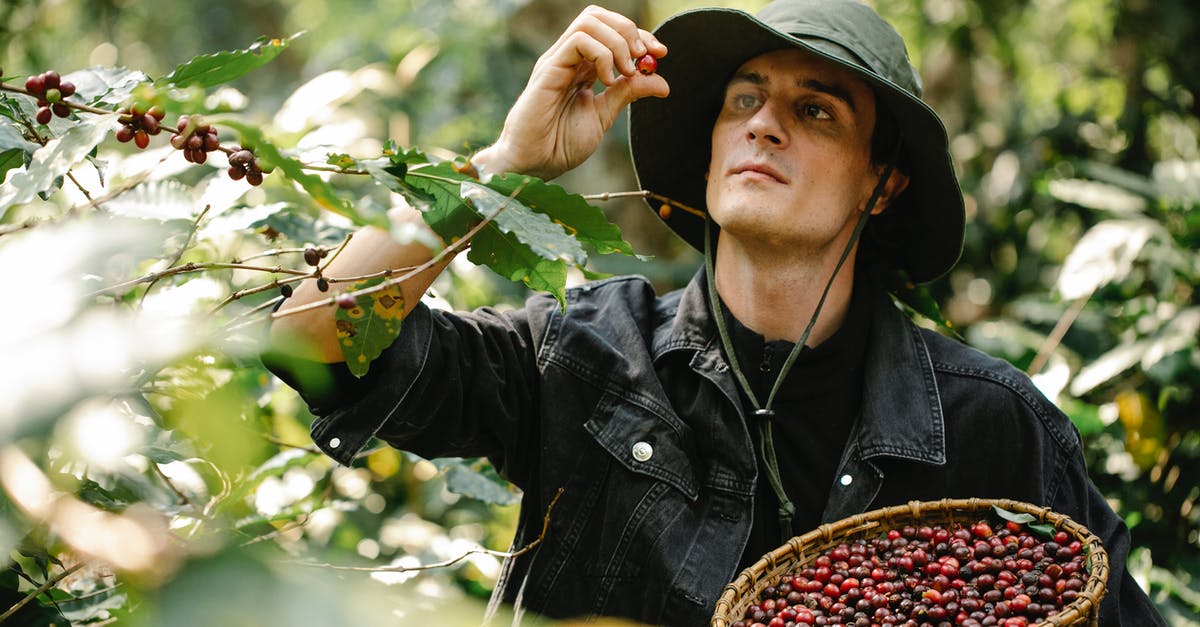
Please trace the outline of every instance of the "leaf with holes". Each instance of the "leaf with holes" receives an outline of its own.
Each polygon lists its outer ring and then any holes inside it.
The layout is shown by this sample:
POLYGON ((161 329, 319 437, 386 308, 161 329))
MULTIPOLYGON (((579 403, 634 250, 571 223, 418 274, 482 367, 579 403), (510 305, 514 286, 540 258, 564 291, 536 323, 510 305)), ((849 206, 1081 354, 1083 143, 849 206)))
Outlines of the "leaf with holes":
MULTIPOLYGON (((347 365, 352 374, 360 378, 368 371, 370 363, 380 355, 398 336, 405 307, 404 299, 399 285, 393 284, 382 290, 357 296, 355 306, 350 308, 338 307, 335 313, 338 340, 347 365)), ((353 283, 347 291, 358 291, 377 285, 385 281, 383 276, 353 283)))

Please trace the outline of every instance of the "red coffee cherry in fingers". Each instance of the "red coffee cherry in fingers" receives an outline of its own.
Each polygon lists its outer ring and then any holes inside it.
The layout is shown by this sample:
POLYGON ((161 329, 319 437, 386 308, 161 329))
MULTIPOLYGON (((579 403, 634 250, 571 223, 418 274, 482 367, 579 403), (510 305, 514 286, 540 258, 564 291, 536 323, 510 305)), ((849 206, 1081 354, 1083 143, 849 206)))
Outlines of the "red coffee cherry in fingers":
POLYGON ((657 70, 658 64, 657 58, 650 54, 646 54, 636 60, 636 67, 639 72, 644 75, 648 75, 652 74, 657 70))

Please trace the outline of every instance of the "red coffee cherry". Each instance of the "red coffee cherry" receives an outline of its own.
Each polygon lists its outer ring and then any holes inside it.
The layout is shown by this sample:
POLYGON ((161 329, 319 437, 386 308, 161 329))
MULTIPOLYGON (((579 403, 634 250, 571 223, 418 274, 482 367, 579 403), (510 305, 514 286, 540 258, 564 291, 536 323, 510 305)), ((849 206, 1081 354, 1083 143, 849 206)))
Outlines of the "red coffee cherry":
POLYGON ((43 106, 38 108, 35 114, 35 118, 38 123, 44 125, 49 124, 52 118, 52 112, 50 108, 46 106, 43 106))
POLYGON ((636 60, 636 67, 639 72, 644 75, 652 74, 657 70, 658 64, 657 58, 650 54, 646 54, 636 60))
POLYGON ((341 308, 347 310, 354 309, 357 305, 357 301, 355 297, 348 293, 343 292, 337 295, 336 300, 337 305, 341 308))

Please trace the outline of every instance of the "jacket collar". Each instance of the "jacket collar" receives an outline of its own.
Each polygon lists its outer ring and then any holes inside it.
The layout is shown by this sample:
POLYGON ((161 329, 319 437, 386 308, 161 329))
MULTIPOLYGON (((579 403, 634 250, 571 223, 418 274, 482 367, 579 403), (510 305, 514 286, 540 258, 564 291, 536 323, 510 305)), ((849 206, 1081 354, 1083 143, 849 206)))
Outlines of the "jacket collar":
MULTIPOLYGON (((946 461, 943 413, 932 361, 920 331, 876 282, 864 278, 868 283, 862 286, 874 300, 865 365, 861 418, 851 437, 863 459, 886 456, 939 465, 946 461)), ((656 363, 663 355, 677 350, 696 351, 691 364, 697 372, 717 382, 731 399, 737 399, 736 384, 720 348, 715 326, 706 301, 707 278, 702 267, 685 288, 674 295, 678 297, 675 312, 666 311, 654 336, 652 351, 656 363)))

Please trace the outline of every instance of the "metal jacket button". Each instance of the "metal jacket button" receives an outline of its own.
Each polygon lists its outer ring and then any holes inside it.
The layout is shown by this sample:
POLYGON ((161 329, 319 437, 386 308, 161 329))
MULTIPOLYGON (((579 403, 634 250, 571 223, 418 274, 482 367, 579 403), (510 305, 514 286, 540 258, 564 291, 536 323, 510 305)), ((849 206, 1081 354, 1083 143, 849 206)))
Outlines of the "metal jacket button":
POLYGON ((335 449, 339 447, 341 443, 340 438, 335 437, 330 439, 329 443, 329 447, 335 449))
POLYGON ((643 462, 647 461, 653 456, 653 448, 648 442, 640 441, 633 445, 631 453, 636 461, 643 462))
POLYGON ((852 483, 853 479, 851 475, 847 474, 841 476, 839 481, 842 486, 848 486, 852 483))

